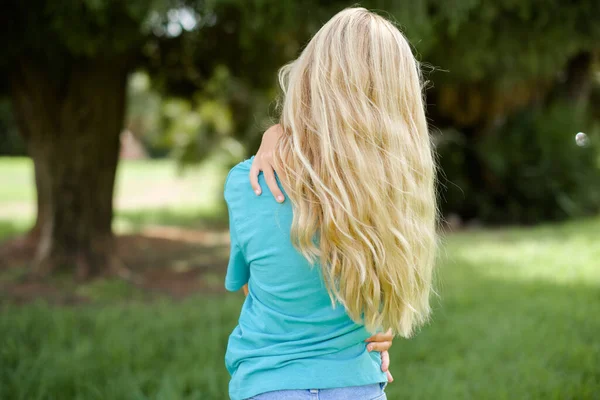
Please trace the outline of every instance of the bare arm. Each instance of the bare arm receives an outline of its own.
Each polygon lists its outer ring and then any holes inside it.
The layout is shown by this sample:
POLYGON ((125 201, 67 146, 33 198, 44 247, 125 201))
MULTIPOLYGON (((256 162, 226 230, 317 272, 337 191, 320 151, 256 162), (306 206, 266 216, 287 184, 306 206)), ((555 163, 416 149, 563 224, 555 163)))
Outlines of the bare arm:
POLYGON ((262 171, 270 191, 275 198, 280 203, 284 201, 284 196, 277 184, 273 162, 273 154, 277 141, 282 134, 282 127, 278 124, 269 128, 263 135, 260 147, 255 157, 250 170, 249 179, 254 190, 257 195, 261 195, 262 191, 258 181, 258 176, 261 170, 262 171))

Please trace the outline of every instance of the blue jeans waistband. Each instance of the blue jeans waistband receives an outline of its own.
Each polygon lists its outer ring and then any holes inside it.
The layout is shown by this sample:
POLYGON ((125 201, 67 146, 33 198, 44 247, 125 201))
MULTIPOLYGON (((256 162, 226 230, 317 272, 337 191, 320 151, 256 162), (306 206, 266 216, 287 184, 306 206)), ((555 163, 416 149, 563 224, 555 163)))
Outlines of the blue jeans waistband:
POLYGON ((320 389, 284 390, 269 392, 257 395, 246 400, 385 400, 386 398, 384 390, 387 383, 369 385, 327 389, 320 389))

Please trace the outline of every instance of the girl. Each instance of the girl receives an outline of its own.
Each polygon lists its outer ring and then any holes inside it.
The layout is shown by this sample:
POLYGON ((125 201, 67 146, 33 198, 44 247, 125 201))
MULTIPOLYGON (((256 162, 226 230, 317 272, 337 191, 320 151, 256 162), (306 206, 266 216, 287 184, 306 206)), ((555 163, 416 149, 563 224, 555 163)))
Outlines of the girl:
MULTIPOLYGON (((291 201, 280 203, 267 196, 257 197, 246 183, 252 160, 237 165, 231 170, 224 188, 230 216, 231 252, 225 284, 228 290, 236 291, 248 284, 249 291, 238 324, 230 336, 225 362, 231 375, 230 396, 233 400, 316 399, 325 400, 348 399, 359 400, 386 399, 383 388, 387 376, 380 370, 380 354, 367 351, 365 341, 373 332, 388 330, 407 338, 427 319, 436 240, 435 225, 434 161, 424 113, 419 67, 405 38, 389 21, 362 8, 350 8, 337 14, 319 30, 297 59, 280 70, 280 81, 283 91, 281 135, 275 146, 273 160, 280 179, 275 182, 291 201)), ((266 185, 261 174, 257 184, 266 185)))

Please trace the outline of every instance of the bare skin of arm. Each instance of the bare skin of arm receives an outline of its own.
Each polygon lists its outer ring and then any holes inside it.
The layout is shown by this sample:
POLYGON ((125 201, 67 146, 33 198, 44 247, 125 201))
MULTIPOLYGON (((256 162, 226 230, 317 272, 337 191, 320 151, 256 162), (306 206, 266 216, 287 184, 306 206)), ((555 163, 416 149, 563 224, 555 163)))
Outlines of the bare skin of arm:
POLYGON ((261 145, 255 157, 250 170, 249 176, 250 182, 255 193, 258 195, 262 195, 262 190, 258 182, 258 174, 262 171, 270 191, 275 198, 280 203, 284 201, 284 196, 277 184, 275 176, 275 171, 273 165, 273 152, 278 139, 282 133, 282 127, 278 124, 271 127, 264 133, 261 141, 261 145))
MULTIPOLYGON (((281 203, 285 200, 284 196, 277 184, 273 162, 273 152, 278 139, 282 133, 282 127, 278 124, 271 127, 264 133, 261 144, 252 164, 249 175, 250 182, 254 191, 257 195, 261 195, 262 191, 258 181, 258 175, 262 171, 265 177, 265 180, 270 191, 277 201, 281 203)), ((381 353, 382 371, 386 372, 389 384, 394 381, 393 377, 389 370, 390 359, 388 350, 392 347, 393 337, 391 330, 374 335, 367 339, 367 351, 376 351, 381 353)), ((243 290, 245 295, 248 296, 248 285, 244 285, 243 290)))

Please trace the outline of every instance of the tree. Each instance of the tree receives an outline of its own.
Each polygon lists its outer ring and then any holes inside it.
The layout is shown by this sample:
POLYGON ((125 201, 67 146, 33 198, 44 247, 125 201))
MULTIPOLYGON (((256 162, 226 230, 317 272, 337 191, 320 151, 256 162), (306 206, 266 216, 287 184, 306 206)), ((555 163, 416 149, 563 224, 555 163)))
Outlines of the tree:
MULTIPOLYGON (((600 1, 588 0, 568 3, 558 0, 547 2, 502 0, 493 2, 486 0, 465 1, 427 0, 410 1, 386 0, 364 0, 361 5, 374 10, 395 21, 413 44, 418 58, 423 62, 427 84, 428 115, 432 123, 432 132, 440 142, 441 165, 450 174, 440 174, 443 212, 456 212, 466 219, 479 218, 490 221, 489 215, 508 207, 506 199, 497 202, 495 197, 527 198, 523 190, 511 185, 503 185, 500 195, 484 196, 479 195, 499 192, 498 181, 510 179, 510 176, 498 176, 488 154, 490 148, 506 149, 502 146, 489 146, 490 138, 499 141, 515 124, 512 119, 531 112, 538 119, 556 117, 544 114, 544 110, 566 116, 567 112, 558 112, 553 103, 567 101, 579 113, 586 114, 590 100, 593 60, 599 58, 600 27, 590 16, 600 14, 600 1), (448 150, 443 141, 454 135, 438 135, 440 131, 454 133, 459 145, 448 150), (514 192, 507 191, 506 187, 514 187, 514 192)), ((256 83, 274 74, 277 67, 296 56, 301 47, 330 17, 348 4, 342 1, 304 1, 300 2, 281 2, 287 5, 281 7, 265 2, 243 2, 229 16, 227 22, 242 40, 239 49, 243 52, 227 59, 226 64, 235 78, 246 77, 246 88, 256 89, 256 83), (240 55, 246 58, 258 57, 263 62, 235 62, 240 55), (270 24, 258 22, 253 17, 266 19, 270 24), (251 26, 239 33, 249 20, 251 26), (295 7, 287 3, 301 3, 302 7, 295 7)), ((548 191, 516 214, 523 215, 529 209, 558 209, 559 197, 573 198, 578 190, 594 180, 596 169, 582 153, 591 153, 593 149, 575 151, 583 161, 579 168, 589 172, 589 179, 578 179, 574 186, 565 175, 555 178, 562 182, 547 182, 546 188, 557 187, 571 188, 559 195, 556 190, 548 191)), ((247 102, 237 102, 233 93, 229 98, 235 110, 237 126, 234 130, 242 141, 252 144, 252 137, 244 128, 250 118, 262 112, 247 102)), ((545 212, 535 220, 550 219, 570 214, 563 212, 545 212)), ((571 120, 572 124, 583 129, 586 118, 571 120)), ((510 158, 518 148, 496 156, 510 158)), ((530 134, 531 140, 542 140, 543 135, 530 134)), ((570 137, 556 138, 560 143, 572 141, 570 137)), ((256 102, 259 108, 264 108, 268 101, 256 102)), ((265 98, 252 91, 252 99, 265 98)), ((530 159, 528 167, 535 167, 536 159, 530 159)), ((512 222, 524 222, 525 218, 513 218, 512 222)), ((195 152, 183 153, 193 158, 195 152)), ((568 209, 590 209, 585 206, 568 209)))
MULTIPOLYGON (((250 44, 262 44, 273 30, 264 27, 282 27, 292 19, 294 7, 282 6, 276 1, 237 1, 133 0, 125 2, 118 0, 34 0, 26 2, 13 0, 5 3, 0 18, 3 33, 0 37, 0 69, 4 78, 0 88, 9 92, 18 126, 34 165, 37 194, 37 216, 33 234, 38 239, 34 267, 36 274, 47 275, 62 266, 74 266, 78 277, 85 278, 119 265, 114 258, 114 235, 111 227, 113 212, 113 191, 119 151, 119 138, 125 113, 126 85, 128 74, 137 68, 145 68, 151 72, 158 87, 167 92, 188 95, 208 81, 217 66, 226 64, 235 72, 237 64, 246 67, 239 80, 254 79, 254 87, 265 81, 265 74, 256 73, 270 51, 267 45, 261 56, 240 50, 250 44), (271 16, 278 17, 273 24, 271 16), (248 39, 252 34, 256 42, 248 39)), ((238 102, 243 115, 253 101, 246 99, 238 102)))
MULTIPOLYGON (((10 93, 15 119, 35 167, 38 211, 35 231, 39 236, 34 269, 44 275, 63 265, 74 266, 80 277, 87 277, 113 266, 112 200, 118 158, 119 138, 125 113, 127 74, 140 67, 149 72, 156 88, 164 92, 189 98, 225 69, 226 83, 208 95, 221 97, 235 116, 231 133, 246 144, 256 142, 250 128, 258 108, 267 108, 276 93, 274 75, 278 66, 294 58, 306 41, 331 15, 350 4, 345 1, 211 0, 11 0, 4 2, 0 19, 0 91, 10 93)), ((490 184, 484 174, 485 164, 476 147, 480 137, 496 134, 506 117, 561 93, 584 106, 588 103, 591 64, 600 42, 600 27, 591 16, 600 14, 598 0, 566 3, 556 0, 539 5, 537 1, 439 0, 365 0, 364 7, 385 10, 384 15, 397 20, 417 50, 420 59, 448 72, 429 75, 436 83, 428 92, 429 114, 437 128, 456 127, 467 137, 464 153, 466 182, 475 189, 486 190, 490 184), (558 78, 562 72, 567 78, 565 83, 558 78)), ((216 129, 208 123, 199 135, 204 143, 210 140, 216 129)), ((467 202, 458 206, 467 214, 474 204, 467 202)))
MULTIPOLYGON (((525 131, 531 146, 511 148, 488 145, 493 142, 500 143, 515 130, 515 118, 529 118, 524 114, 531 114, 539 119, 546 111, 566 117, 568 113, 558 111, 554 106, 555 102, 567 103, 580 113, 585 113, 590 103, 593 57, 600 55, 600 29, 590 16, 600 14, 600 2, 594 0, 573 2, 553 1, 545 2, 504 0, 493 2, 487 1, 439 3, 433 24, 435 41, 424 55, 425 59, 449 73, 436 73, 433 88, 428 92, 429 114, 437 128, 453 128, 463 145, 452 152, 461 158, 460 164, 453 164, 452 154, 446 153, 440 162, 448 174, 452 169, 465 183, 460 191, 450 181, 442 191, 450 202, 441 204, 446 212, 455 212, 467 219, 475 218, 496 222, 529 222, 566 217, 569 213, 557 213, 562 196, 577 204, 580 188, 593 189, 594 176, 599 178, 593 163, 580 164, 581 176, 588 175, 590 179, 580 179, 578 185, 566 185, 567 174, 539 177, 548 181, 545 190, 534 199, 527 193, 525 185, 521 188, 508 184, 512 175, 501 176, 491 158, 499 157, 516 161, 521 158, 521 169, 537 169, 541 159, 532 159, 527 152, 537 148, 546 148, 545 143, 535 141, 551 140, 536 132, 525 131), (538 214, 536 219, 518 217, 507 218, 507 214, 524 215, 535 208, 548 211, 538 214), (553 186, 570 188, 566 193, 549 189, 553 186), (492 149, 504 149, 506 153, 490 155, 492 149), (522 208, 521 212, 507 211, 512 207, 522 208)), ((565 146, 572 143, 575 132, 564 130, 562 138, 552 138, 565 146)), ((588 160, 592 158, 573 152, 572 156, 588 160)), ((572 125, 572 129, 583 129, 582 123, 572 125)), ((569 159, 556 156, 554 163, 569 159)), ((566 163, 556 169, 567 169, 570 164, 566 163)), ((545 119, 553 119, 556 115, 546 115, 545 119)))
POLYGON ((2 17, 3 33, 1 38, 3 67, 6 72, 15 118, 34 164, 38 201, 37 228, 40 234, 36 255, 37 272, 49 272, 64 264, 76 265, 79 276, 85 277, 99 270, 101 265, 111 265, 113 235, 111 228, 113 188, 118 156, 120 134, 125 108, 126 77, 133 67, 142 38, 138 25, 144 15, 138 2, 61 1, 57 2, 35 0, 30 2, 11 1, 4 5, 2 17))

